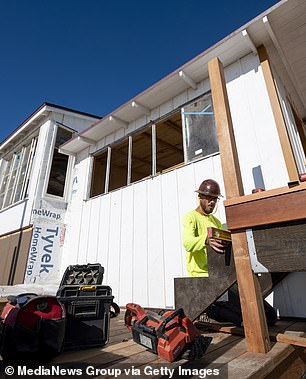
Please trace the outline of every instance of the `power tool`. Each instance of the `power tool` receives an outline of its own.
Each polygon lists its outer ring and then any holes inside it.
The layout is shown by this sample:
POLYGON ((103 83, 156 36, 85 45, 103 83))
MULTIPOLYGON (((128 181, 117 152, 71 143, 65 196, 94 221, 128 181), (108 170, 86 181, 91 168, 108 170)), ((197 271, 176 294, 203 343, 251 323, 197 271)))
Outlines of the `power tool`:
POLYGON ((133 339, 135 342, 144 346, 150 351, 158 355, 165 360, 171 362, 180 357, 186 359, 198 359, 202 357, 210 344, 212 339, 211 337, 203 337, 200 332, 193 324, 190 319, 186 317, 182 308, 172 311, 167 311, 161 315, 155 312, 143 309, 140 305, 129 303, 126 305, 125 324, 132 333, 133 339))

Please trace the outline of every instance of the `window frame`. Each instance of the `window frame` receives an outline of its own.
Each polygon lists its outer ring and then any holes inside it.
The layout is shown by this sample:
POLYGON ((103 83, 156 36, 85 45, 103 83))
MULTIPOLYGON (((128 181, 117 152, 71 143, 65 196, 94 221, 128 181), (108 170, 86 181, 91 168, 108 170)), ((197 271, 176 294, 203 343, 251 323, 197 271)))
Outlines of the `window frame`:
POLYGON ((2 159, 5 165, 5 169, 4 167, 1 174, 1 180, 0 189, 1 189, 3 181, 7 175, 7 182, 5 188, 3 192, 4 194, 3 201, 0 207, 0 211, 4 210, 28 198, 28 194, 26 192, 27 187, 26 184, 29 179, 29 176, 32 168, 33 158, 35 154, 36 148, 37 138, 35 135, 28 144, 23 144, 18 151, 13 153, 9 160, 2 159), (27 162, 25 166, 25 175, 22 181, 19 199, 15 200, 16 193, 17 189, 17 185, 19 182, 21 171, 24 161, 25 157, 25 153, 27 148, 29 148, 29 153, 27 158, 27 162), (14 164, 16 157, 19 152, 20 152, 21 157, 16 170, 16 174, 14 180, 11 193, 9 195, 9 183, 11 183, 14 164), (7 165, 10 165, 8 174, 6 174, 6 169, 7 165), (7 206, 5 205, 6 201, 9 198, 7 206))
POLYGON ((73 167, 73 157, 69 155, 68 158, 67 167, 64 186, 63 196, 54 195, 47 192, 49 184, 50 177, 54 154, 55 149, 59 150, 59 148, 55 146, 56 144, 57 133, 59 128, 69 131, 73 134, 76 131, 64 125, 59 125, 54 121, 54 127, 52 135, 51 142, 50 153, 48 157, 48 161, 46 171, 46 176, 44 181, 43 192, 43 197, 46 198, 60 200, 67 202, 68 200, 69 182, 68 178, 70 178, 72 173, 73 167))
POLYGON ((87 189, 85 197, 85 200, 90 200, 99 196, 105 195, 109 193, 147 179, 149 177, 142 178, 132 183, 132 162, 133 140, 134 136, 141 133, 147 128, 151 127, 151 143, 152 163, 151 178, 161 174, 202 159, 219 154, 219 152, 196 158, 190 161, 187 160, 187 151, 184 120, 183 113, 185 108, 202 99, 210 95, 211 97, 211 88, 209 90, 171 111, 159 118, 146 124, 129 134, 115 141, 90 155, 91 157, 87 189), (156 125, 170 118, 179 112, 181 116, 182 145, 183 147, 183 161, 176 165, 157 172, 157 164, 156 157, 157 159, 156 144, 156 125), (127 175, 127 181, 126 185, 120 187, 109 191, 109 183, 112 147, 121 143, 128 141, 128 152, 127 175), (104 192, 91 197, 91 192, 94 170, 94 159, 105 152, 107 151, 107 158, 105 178, 105 185, 104 192))

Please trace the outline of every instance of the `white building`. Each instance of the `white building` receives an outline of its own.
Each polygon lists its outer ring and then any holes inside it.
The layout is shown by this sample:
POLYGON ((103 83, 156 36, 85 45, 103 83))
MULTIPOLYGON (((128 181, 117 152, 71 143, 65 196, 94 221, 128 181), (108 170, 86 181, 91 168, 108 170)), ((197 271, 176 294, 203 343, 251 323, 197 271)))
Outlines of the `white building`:
POLYGON ((0 187, 0 246, 1 252, 0 285, 22 284, 24 280, 34 282, 38 279, 42 283, 47 275, 49 281, 58 281, 59 267, 65 231, 64 216, 70 191, 70 177, 74 159, 58 152, 59 145, 71 138, 74 134, 81 131, 100 120, 99 117, 51 104, 45 103, 34 112, 9 136, 0 144, 0 168, 1 172, 0 187))
MULTIPOLYGON (((225 79, 245 194, 251 193, 255 187, 270 189, 284 186, 305 171, 305 136, 306 96, 305 35, 306 3, 302 0, 282 1, 267 11, 120 107, 99 122, 61 146, 61 152, 75 157, 74 178, 78 178, 66 215, 67 230, 62 263, 62 271, 68 264, 100 261, 105 268, 105 282, 111 285, 117 302, 121 305, 133 301, 149 307, 174 307, 173 277, 185 276, 185 255, 181 242, 181 218, 186 211, 196 206, 195 190, 204 178, 215 178, 222 186, 223 180, 211 99, 208 61, 217 56, 225 66, 225 79), (265 64, 270 64, 273 76, 266 78, 264 70, 265 64), (294 167, 289 168, 288 145, 294 157, 294 167), (271 96, 271 85, 277 92, 277 104, 271 96), (265 49, 257 50, 263 44, 268 53, 268 57, 264 57, 265 49)), ((226 224, 224 209, 221 202, 216 215, 226 224)), ((293 307, 289 313, 301 314, 293 307)))
MULTIPOLYGON (((224 66, 226 87, 245 195, 251 193, 253 189, 259 187, 267 190, 285 186, 290 182, 299 180, 299 175, 305 172, 306 65, 305 35, 306 3, 302 0, 284 0, 273 7, 114 111, 60 146, 60 153, 69 156, 69 162, 75 160, 67 191, 68 207, 63 220, 61 210, 67 206, 66 197, 52 206, 52 217, 56 219, 58 213, 66 231, 62 254, 59 260, 51 264, 62 272, 68 264, 100 262, 105 268, 104 282, 111 286, 117 303, 123 305, 132 301, 148 307, 170 308, 174 306, 173 278, 186 275, 184 251, 181 242, 181 219, 185 212, 196 207, 196 196, 193 192, 204 178, 215 178, 224 190, 220 156, 214 119, 219 107, 212 107, 211 82, 208 72, 208 62, 217 56, 224 66)), ((34 215, 47 219, 45 209, 49 210, 48 183, 50 164, 44 169, 40 163, 44 157, 32 168, 34 178, 29 190, 32 206, 26 208, 27 200, 22 200, 18 206, 6 210, 10 220, 3 233, 30 225, 32 207, 34 215)), ((305 284, 305 274, 289 274, 276 291, 293 291, 299 297, 278 305, 284 315, 305 316, 306 302, 300 301, 299 292, 305 284)), ((54 141, 56 121, 48 120, 49 129, 40 132, 54 141)), ((221 201, 216 215, 226 224, 224 208, 221 201)), ((27 280, 35 280, 36 274, 29 273, 27 280)), ((41 158, 44 150, 42 142, 39 147, 41 158)), ((31 271, 31 257, 27 268, 31 271)), ((40 249, 40 259, 45 253, 40 249)))

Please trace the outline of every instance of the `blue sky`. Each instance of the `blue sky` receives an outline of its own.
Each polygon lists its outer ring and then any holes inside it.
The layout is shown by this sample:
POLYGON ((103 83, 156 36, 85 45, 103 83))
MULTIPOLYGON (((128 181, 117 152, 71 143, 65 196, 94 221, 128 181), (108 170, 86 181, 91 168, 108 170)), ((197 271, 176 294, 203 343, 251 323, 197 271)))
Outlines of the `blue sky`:
POLYGON ((179 0, 131 1, 117 0, 108 1, 100 0, 0 0, 0 107, 1 115, 0 142, 4 139, 44 102, 48 102, 102 116, 109 113, 128 100, 142 91, 276 3, 276 0, 237 0, 229 1, 179 0))

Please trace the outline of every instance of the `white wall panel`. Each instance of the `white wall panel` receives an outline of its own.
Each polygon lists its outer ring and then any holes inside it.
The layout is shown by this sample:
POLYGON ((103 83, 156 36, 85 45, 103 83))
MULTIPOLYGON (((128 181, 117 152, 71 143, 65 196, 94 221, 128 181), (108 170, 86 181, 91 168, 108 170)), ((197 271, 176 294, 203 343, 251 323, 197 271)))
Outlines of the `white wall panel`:
POLYGON ((148 274, 148 305, 151 307, 165 308, 165 282, 164 261, 163 238, 163 228, 162 205, 161 182, 161 176, 158 176, 148 182, 147 196, 148 200, 147 202, 148 210, 148 274))
MULTIPOLYGON (((127 186, 122 192, 122 218, 121 227, 120 250, 120 256, 119 279, 120 280, 119 287, 119 293, 120 303, 124 305, 133 301, 133 292, 134 260, 134 253, 133 255, 134 247, 134 186, 127 186)), ((141 236, 137 237, 141 239, 141 236)))
POLYGON ((122 217, 122 201, 121 197, 122 193, 122 190, 118 190, 113 192, 109 195, 111 199, 111 209, 109 221, 109 239, 108 260, 108 264, 107 268, 108 274, 108 283, 112 288, 113 294, 117 300, 119 297, 120 273, 120 253, 121 243, 122 217))
POLYGON ((276 188, 287 184, 287 178, 285 166, 272 112, 263 77, 257 56, 251 54, 225 68, 225 76, 234 130, 245 194, 249 194, 256 185, 261 182, 261 174, 266 189, 276 188))
POLYGON ((109 240, 110 236, 110 219, 111 195, 105 195, 100 197, 100 205, 99 212, 100 210, 99 218, 95 221, 99 222, 98 240, 97 257, 97 262, 101 263, 105 270, 104 280, 103 283, 108 284, 109 278, 107 267, 109 266, 108 261, 109 240))
POLYGON ((98 197, 90 201, 90 221, 88 234, 87 255, 87 263, 96 263, 97 261, 98 243, 99 231, 100 227, 99 223, 100 219, 100 209, 101 197, 98 197))
POLYGON ((147 278, 148 266, 148 236, 147 238, 148 231, 147 218, 148 220, 147 199, 147 186, 151 180, 145 180, 134 185, 134 228, 133 232, 134 246, 133 269, 133 302, 141 304, 148 304, 148 282, 147 278))
POLYGON ((226 199, 226 195, 224 185, 222 169, 221 163, 220 154, 212 156, 212 162, 214 175, 214 179, 219 183, 222 197, 220 199, 217 206, 216 214, 215 214, 218 219, 222 222, 224 228, 226 225, 226 220, 225 209, 223 203, 224 199, 226 199))
POLYGON ((90 217, 91 211, 91 203, 93 202, 84 202, 83 204, 82 217, 81 227, 79 231, 79 238, 78 253, 77 262, 80 264, 90 263, 92 262, 88 262, 87 251, 88 253, 88 239, 91 238, 90 233, 90 225, 91 221, 90 217))
POLYGON ((178 170, 175 170, 161 176, 162 208, 163 240, 164 261, 165 283, 165 306, 170 307, 174 305, 174 283, 173 278, 183 276, 184 274, 185 259, 181 239, 181 221, 179 216, 178 195, 177 174, 178 170))
POLYGON ((0 226, 0 235, 13 231, 14 231, 29 225, 31 216, 32 208, 28 201, 26 200, 21 202, 4 210, 0 214, 1 219, 0 226))

